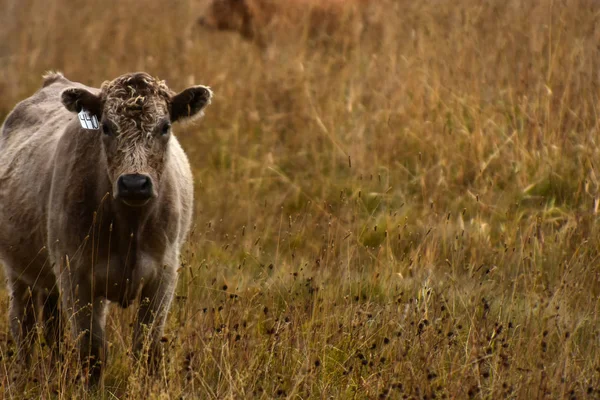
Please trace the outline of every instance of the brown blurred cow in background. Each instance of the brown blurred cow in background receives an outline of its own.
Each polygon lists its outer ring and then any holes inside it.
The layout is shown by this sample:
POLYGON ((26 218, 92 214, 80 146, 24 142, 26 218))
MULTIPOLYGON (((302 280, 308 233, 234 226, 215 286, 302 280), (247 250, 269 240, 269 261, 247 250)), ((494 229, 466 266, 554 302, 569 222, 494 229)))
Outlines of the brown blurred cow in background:
POLYGON ((204 13, 197 21, 198 25, 210 30, 227 31, 233 31, 263 47, 267 47, 277 41, 284 41, 288 38, 302 36, 321 42, 332 42, 344 44, 356 43, 365 29, 365 25, 368 21, 366 12, 372 0, 292 0, 288 1, 270 0, 211 0, 206 8, 204 13))

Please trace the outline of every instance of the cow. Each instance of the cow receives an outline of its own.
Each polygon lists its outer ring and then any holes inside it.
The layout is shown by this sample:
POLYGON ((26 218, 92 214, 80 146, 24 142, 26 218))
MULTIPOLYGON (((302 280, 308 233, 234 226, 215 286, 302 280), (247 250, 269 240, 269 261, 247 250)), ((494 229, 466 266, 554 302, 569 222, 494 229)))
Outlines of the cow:
POLYGON ((172 130, 172 124, 200 117, 212 98, 212 91, 206 86, 192 86, 176 94, 163 81, 143 72, 125 74, 96 88, 70 81, 60 73, 53 72, 44 75, 42 87, 30 97, 18 103, 6 118, 0 130, 0 263, 4 264, 10 299, 10 329, 26 366, 30 361, 36 320, 42 321, 45 340, 52 348, 59 338, 61 315, 69 321, 89 383, 94 384, 101 378, 106 356, 105 319, 108 303, 114 302, 125 308, 140 299, 133 336, 134 354, 151 361, 148 367, 152 372, 160 358, 160 342, 177 281, 180 251, 191 226, 193 203, 193 179, 188 159, 172 130))
POLYGON ((326 43, 335 37, 337 41, 341 38, 343 42, 356 41, 364 29, 366 20, 363 12, 373 0, 291 0, 283 2, 278 0, 211 0, 202 15, 197 19, 196 24, 208 30, 237 32, 243 38, 253 42, 262 48, 269 48, 278 38, 288 39, 301 37, 306 30, 309 39, 326 43))

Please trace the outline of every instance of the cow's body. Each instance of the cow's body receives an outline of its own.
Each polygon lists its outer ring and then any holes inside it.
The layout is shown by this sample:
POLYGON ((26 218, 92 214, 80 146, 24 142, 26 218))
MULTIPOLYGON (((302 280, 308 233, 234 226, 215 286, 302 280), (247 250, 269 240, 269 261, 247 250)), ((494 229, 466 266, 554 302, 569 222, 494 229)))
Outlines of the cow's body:
POLYGON ((53 342, 58 319, 57 308, 59 292, 63 308, 72 320, 75 336, 85 331, 81 344, 82 352, 90 350, 93 356, 103 358, 106 300, 128 307, 141 292, 141 301, 135 335, 136 346, 140 347, 144 323, 150 328, 151 344, 159 340, 175 286, 180 249, 190 228, 193 202, 193 179, 187 158, 174 135, 169 137, 164 153, 160 183, 154 199, 144 207, 131 207, 116 199, 100 131, 83 129, 76 113, 68 111, 61 96, 66 89, 79 88, 100 96, 100 90, 69 81, 60 74, 46 76, 44 87, 29 98, 19 103, 7 118, 0 132, 0 261, 4 264, 11 293, 11 327, 21 346, 27 346, 27 336, 41 308, 49 342, 53 342))

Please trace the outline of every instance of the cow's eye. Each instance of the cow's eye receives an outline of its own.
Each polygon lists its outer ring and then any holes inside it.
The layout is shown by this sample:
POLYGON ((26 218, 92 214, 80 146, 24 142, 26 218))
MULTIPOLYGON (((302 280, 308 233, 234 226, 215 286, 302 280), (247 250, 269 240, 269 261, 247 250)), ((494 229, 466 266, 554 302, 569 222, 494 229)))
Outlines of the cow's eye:
POLYGON ((171 124, 169 123, 164 123, 161 128, 161 135, 164 136, 168 135, 170 131, 171 127, 171 124))
POLYGON ((104 135, 108 136, 112 136, 113 134, 111 127, 109 123, 105 121, 105 122, 102 123, 102 131, 104 135))

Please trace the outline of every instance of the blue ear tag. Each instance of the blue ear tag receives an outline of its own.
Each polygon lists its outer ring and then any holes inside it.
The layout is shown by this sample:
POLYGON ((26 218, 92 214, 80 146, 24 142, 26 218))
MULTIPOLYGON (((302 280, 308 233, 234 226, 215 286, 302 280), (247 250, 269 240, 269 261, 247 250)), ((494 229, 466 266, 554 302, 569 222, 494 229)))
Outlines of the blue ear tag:
POLYGON ((96 116, 92 114, 88 111, 84 109, 80 109, 82 110, 78 113, 78 117, 81 125, 84 129, 93 130, 98 130, 99 128, 98 120, 96 116))

